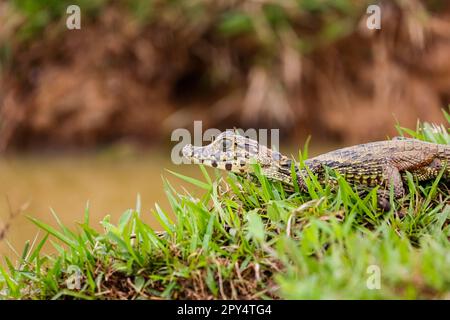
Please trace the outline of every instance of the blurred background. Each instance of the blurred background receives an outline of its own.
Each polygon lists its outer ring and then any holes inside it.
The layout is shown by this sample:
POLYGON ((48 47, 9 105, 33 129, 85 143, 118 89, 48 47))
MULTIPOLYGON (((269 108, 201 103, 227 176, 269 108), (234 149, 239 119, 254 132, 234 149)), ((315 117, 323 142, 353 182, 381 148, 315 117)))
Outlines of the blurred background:
POLYGON ((418 120, 439 123, 443 120, 441 109, 447 109, 450 101, 450 2, 445 0, 372 1, 332 0, 260 0, 244 1, 222 0, 79 0, 0 0, 0 239, 0 253, 13 254, 8 244, 20 251, 25 240, 33 238, 38 230, 24 217, 30 215, 53 225, 50 207, 69 225, 82 220, 85 204, 89 200, 94 227, 108 213, 114 220, 126 209, 134 206, 137 194, 141 194, 144 214, 152 224, 151 211, 155 201, 168 208, 162 186, 161 174, 167 176, 165 168, 196 176, 199 169, 191 166, 177 167, 170 162, 171 134, 175 128, 192 129, 194 120, 203 120, 203 128, 280 128, 282 151, 295 153, 311 134, 311 153, 315 154, 345 145, 380 139, 395 135, 395 124, 414 128, 418 120), (77 4, 81 10, 81 30, 67 30, 67 6, 77 4), (367 29, 367 6, 377 4, 381 9, 381 30, 367 29))

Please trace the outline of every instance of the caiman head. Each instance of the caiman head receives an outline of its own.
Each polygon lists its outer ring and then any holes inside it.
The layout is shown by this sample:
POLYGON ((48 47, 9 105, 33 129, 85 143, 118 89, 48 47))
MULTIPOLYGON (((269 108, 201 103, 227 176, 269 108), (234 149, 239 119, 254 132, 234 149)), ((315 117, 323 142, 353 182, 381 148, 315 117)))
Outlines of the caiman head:
POLYGON ((253 164, 259 163, 263 175, 270 179, 277 180, 292 185, 291 170, 291 165, 292 161, 280 153, 272 150, 252 139, 237 134, 231 131, 225 131, 219 135, 211 144, 203 147, 194 146, 190 144, 185 146, 182 151, 184 157, 193 163, 200 164, 233 172, 242 175, 254 174, 253 164))

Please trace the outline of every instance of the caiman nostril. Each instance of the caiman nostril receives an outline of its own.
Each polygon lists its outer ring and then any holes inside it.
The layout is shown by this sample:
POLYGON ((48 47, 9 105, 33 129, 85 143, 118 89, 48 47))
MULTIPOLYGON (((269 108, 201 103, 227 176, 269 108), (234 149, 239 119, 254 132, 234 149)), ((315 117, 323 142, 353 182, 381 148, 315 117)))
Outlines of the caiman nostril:
POLYGON ((182 150, 182 153, 184 157, 192 157, 194 154, 193 150, 193 146, 190 144, 186 145, 185 145, 182 150))

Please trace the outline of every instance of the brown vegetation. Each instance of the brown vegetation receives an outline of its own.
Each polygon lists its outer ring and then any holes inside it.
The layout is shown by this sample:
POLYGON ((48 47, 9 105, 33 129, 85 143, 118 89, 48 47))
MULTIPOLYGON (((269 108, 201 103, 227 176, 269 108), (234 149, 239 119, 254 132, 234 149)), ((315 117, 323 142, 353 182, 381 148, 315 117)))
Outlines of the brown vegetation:
POLYGON ((204 120, 204 127, 281 127, 283 133, 299 140, 311 133, 314 137, 355 142, 383 138, 392 133, 392 125, 397 119, 404 126, 414 126, 417 120, 438 122, 442 120, 441 108, 446 108, 450 101, 450 8, 444 1, 438 9, 425 8, 424 1, 382 2, 382 29, 374 32, 366 28, 365 4, 354 5, 357 19, 350 20, 338 17, 333 20, 341 28, 342 34, 327 42, 325 17, 286 7, 292 25, 288 28, 271 29, 263 22, 255 27, 257 36, 242 34, 227 36, 217 35, 217 22, 224 11, 238 9, 255 18, 267 3, 225 1, 215 5, 201 2, 207 12, 194 24, 186 18, 186 12, 168 9, 164 1, 157 2, 161 8, 160 15, 144 24, 133 18, 119 5, 107 5, 96 18, 83 20, 82 30, 69 31, 64 29, 64 20, 48 25, 40 38, 22 42, 11 36, 23 21, 10 15, 11 35, 3 37, 11 40, 12 57, 4 69, 0 82, 4 92, 0 94, 0 148, 91 147, 127 139, 145 144, 166 141, 173 128, 192 126, 194 120, 204 120))

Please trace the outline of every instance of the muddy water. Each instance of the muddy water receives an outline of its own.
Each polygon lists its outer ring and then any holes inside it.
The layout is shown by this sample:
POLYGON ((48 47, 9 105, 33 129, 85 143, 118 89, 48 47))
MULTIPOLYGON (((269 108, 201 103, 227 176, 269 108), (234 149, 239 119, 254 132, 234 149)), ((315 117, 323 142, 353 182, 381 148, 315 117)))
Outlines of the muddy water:
MULTIPOLYGON (((180 190, 185 187, 194 194, 201 194, 201 191, 175 177, 164 169, 167 169, 191 176, 201 178, 201 172, 197 166, 189 165, 176 166, 170 160, 170 151, 158 150, 141 154, 106 154, 67 156, 56 155, 36 156, 10 156, 0 159, 0 230, 5 228, 10 212, 21 212, 10 223, 4 239, 0 243, 0 255, 5 254, 16 261, 14 251, 21 252, 26 240, 32 240, 38 233, 38 229, 26 216, 31 216, 56 227, 56 223, 51 213, 51 208, 64 223, 72 228, 76 227, 76 222, 83 220, 86 203, 89 202, 91 221, 92 226, 99 230, 101 229, 99 222, 107 215, 111 215, 111 219, 114 223, 125 210, 135 207, 137 195, 141 196, 143 219, 157 229, 161 229, 152 213, 155 201, 170 212, 163 188, 162 176, 168 178, 170 182, 180 190)), ((49 244, 45 251, 52 250, 49 244)))
POLYGON ((140 193, 142 205, 142 214, 145 220, 157 229, 158 225, 151 212, 156 201, 164 208, 170 209, 163 190, 162 176, 166 177, 175 185, 181 186, 180 180, 166 171, 168 169, 193 176, 201 176, 199 169, 194 166, 177 166, 171 163, 170 158, 166 158, 163 152, 150 152, 145 154, 129 156, 92 155, 88 156, 16 156, 0 159, 0 229, 4 229, 11 211, 21 213, 12 220, 4 238, 0 243, 0 255, 5 254, 14 259, 13 251, 7 243, 20 253, 26 240, 32 240, 39 230, 26 216, 31 216, 56 227, 55 220, 51 213, 51 208, 65 224, 75 227, 77 221, 82 221, 87 201, 89 202, 91 221, 93 226, 100 230, 99 222, 107 214, 111 215, 112 221, 116 221, 125 210, 135 207, 137 197, 140 193))

